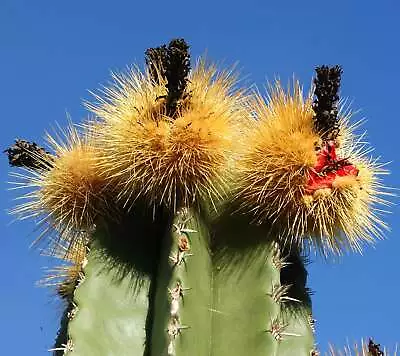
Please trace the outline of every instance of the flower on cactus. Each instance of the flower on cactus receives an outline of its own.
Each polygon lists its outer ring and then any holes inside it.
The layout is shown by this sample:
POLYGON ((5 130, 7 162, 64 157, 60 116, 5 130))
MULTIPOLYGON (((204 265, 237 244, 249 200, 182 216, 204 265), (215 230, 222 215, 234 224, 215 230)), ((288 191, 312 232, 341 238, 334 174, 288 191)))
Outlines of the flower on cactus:
POLYGON ((362 242, 373 242, 375 237, 381 237, 386 226, 379 216, 377 205, 389 203, 383 198, 387 192, 379 177, 386 172, 381 163, 366 156, 369 151, 363 141, 352 132, 356 125, 349 126, 350 112, 344 113, 337 111, 338 68, 333 67, 322 84, 323 76, 317 76, 315 94, 320 94, 312 105, 312 93, 304 99, 300 84, 295 82, 292 91, 285 91, 279 81, 270 86, 269 100, 267 102, 258 94, 254 101, 253 108, 256 118, 246 145, 247 149, 238 163, 239 181, 237 197, 241 205, 241 210, 250 212, 258 223, 269 222, 274 232, 279 234, 284 241, 302 243, 309 241, 322 251, 324 255, 331 253, 339 254, 348 249, 361 251, 362 242))

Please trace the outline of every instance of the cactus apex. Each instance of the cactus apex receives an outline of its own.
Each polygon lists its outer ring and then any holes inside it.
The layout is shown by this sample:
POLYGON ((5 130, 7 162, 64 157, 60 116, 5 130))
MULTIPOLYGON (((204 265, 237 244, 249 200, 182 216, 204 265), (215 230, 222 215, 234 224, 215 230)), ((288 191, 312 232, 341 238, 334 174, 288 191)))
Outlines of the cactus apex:
POLYGON ((257 223, 273 223, 273 233, 278 234, 284 243, 313 244, 325 256, 332 254, 340 254, 347 249, 361 252, 363 242, 374 242, 374 237, 381 238, 386 227, 379 217, 378 205, 388 205, 385 195, 390 195, 379 179, 380 175, 387 173, 382 164, 366 156, 366 148, 352 131, 353 127, 348 124, 350 114, 340 117, 340 141, 328 140, 314 129, 314 114, 310 93, 305 99, 299 83, 295 82, 292 90, 285 91, 278 80, 275 85, 271 85, 268 103, 260 95, 255 99, 254 110, 257 119, 249 137, 246 151, 238 163, 240 175, 236 197, 241 205, 240 210, 250 213, 257 223))
POLYGON ((136 70, 120 75, 114 75, 115 84, 106 89, 104 98, 96 95, 97 103, 87 105, 93 111, 101 123, 95 130, 99 145, 104 151, 103 158, 98 166, 113 186, 119 189, 118 199, 126 206, 130 207, 140 197, 144 197, 150 206, 165 205, 175 210, 180 206, 189 206, 204 198, 218 200, 224 195, 228 185, 230 164, 241 140, 240 133, 243 129, 238 125, 247 118, 243 104, 243 97, 241 93, 234 90, 235 80, 232 75, 225 73, 218 73, 214 67, 201 63, 190 73, 185 92, 176 103, 176 112, 172 117, 167 110, 168 93, 166 78, 160 78, 158 83, 153 80, 150 74, 143 74, 136 70))
POLYGON ((26 200, 10 211, 20 218, 32 217, 38 218, 40 227, 43 231, 38 240, 55 229, 60 235, 59 239, 70 243, 79 238, 82 232, 90 232, 98 216, 110 214, 108 210, 112 205, 107 199, 106 188, 107 184, 97 169, 96 164, 99 154, 90 134, 81 134, 71 123, 66 130, 54 135, 47 134, 47 141, 55 153, 54 155, 40 155, 41 163, 48 169, 27 169, 24 174, 18 173, 12 174, 19 188, 29 190, 19 198, 26 200))

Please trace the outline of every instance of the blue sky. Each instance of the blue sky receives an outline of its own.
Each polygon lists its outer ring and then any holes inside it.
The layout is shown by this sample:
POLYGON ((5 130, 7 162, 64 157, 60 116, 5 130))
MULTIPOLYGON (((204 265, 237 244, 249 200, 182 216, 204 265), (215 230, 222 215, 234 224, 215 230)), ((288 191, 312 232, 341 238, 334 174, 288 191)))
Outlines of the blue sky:
MULTIPOLYGON (((94 89, 110 80, 109 71, 122 69, 132 63, 143 64, 143 50, 164 43, 175 37, 183 37, 192 45, 192 56, 196 57, 207 51, 209 58, 229 64, 237 61, 248 82, 261 86, 278 75, 285 82, 295 74, 308 88, 316 65, 338 63, 344 67, 342 94, 353 101, 353 108, 362 110, 356 117, 369 119, 364 126, 377 154, 389 161, 392 174, 385 180, 388 185, 399 186, 399 112, 398 108, 400 75, 399 66, 400 4, 396 1, 262 1, 162 1, 70 1, 66 2, 2 0, 0 4, 0 89, 1 119, 0 141, 4 150, 17 136, 42 142, 43 132, 56 122, 65 123, 67 111, 75 122, 85 117, 82 99, 89 98, 88 89, 94 89)), ((400 242, 399 207, 394 207, 393 212, 387 219, 393 230, 387 234, 388 239, 365 251, 364 256, 350 255, 330 264, 314 257, 309 269, 309 285, 314 291, 313 301, 315 318, 317 322, 317 341, 324 351, 329 341, 338 345, 363 337, 374 336, 380 343, 391 346, 400 339, 400 308, 397 303, 400 293, 400 281, 397 264, 400 242)), ((3 273, 2 279, 0 335, 2 355, 47 355, 47 349, 52 346, 62 308, 48 290, 33 286, 43 275, 42 268, 53 263, 28 247, 35 237, 32 221, 11 223, 12 219, 5 211, 12 206, 13 193, 6 191, 9 171, 7 161, 3 154, 0 164, 0 221, 2 244, 0 251, 0 269, 3 273)))

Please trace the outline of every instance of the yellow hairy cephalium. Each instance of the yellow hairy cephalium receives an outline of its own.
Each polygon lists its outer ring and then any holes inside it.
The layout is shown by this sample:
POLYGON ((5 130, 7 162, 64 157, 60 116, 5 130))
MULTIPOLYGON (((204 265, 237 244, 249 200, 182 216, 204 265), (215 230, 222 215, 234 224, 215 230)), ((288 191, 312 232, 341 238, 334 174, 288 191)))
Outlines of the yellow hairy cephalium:
POLYGON ((88 134, 81 134, 70 124, 66 132, 52 136, 47 133, 47 141, 54 152, 54 156, 36 158, 43 160, 42 164, 47 169, 35 169, 25 168, 25 172, 12 174, 17 180, 16 184, 18 188, 28 189, 28 192, 20 197, 24 202, 16 206, 11 212, 21 218, 34 217, 42 231, 39 240, 56 229, 59 239, 73 240, 83 231, 87 232, 92 230, 97 216, 101 214, 106 214, 106 210, 111 204, 107 201, 106 192, 107 186, 105 180, 98 174, 97 165, 99 154, 93 143, 92 137, 88 134))
POLYGON ((253 214, 256 223, 269 223, 273 232, 278 234, 281 239, 289 243, 313 244, 325 255, 332 253, 339 254, 348 249, 361 252, 363 242, 373 242, 375 237, 381 238, 386 227, 380 216, 381 210, 376 206, 390 204, 383 198, 390 194, 383 185, 379 176, 387 173, 382 164, 368 157, 369 151, 363 142, 353 134, 354 127, 349 126, 350 113, 340 113, 340 136, 333 142, 323 142, 313 126, 314 113, 312 107, 311 95, 304 99, 300 85, 296 82, 291 90, 285 91, 278 80, 270 89, 268 101, 257 95, 253 103, 253 111, 256 118, 247 141, 245 152, 237 164, 239 173, 236 197, 240 203, 240 210, 253 214))
POLYGON ((137 70, 133 70, 123 75, 114 75, 114 85, 105 89, 102 95, 96 95, 97 103, 87 105, 102 123, 101 129, 97 130, 97 142, 105 152, 98 166, 103 173, 118 190, 118 199, 128 208, 140 197, 145 199, 150 206, 164 205, 175 210, 178 205, 191 205, 206 197, 213 203, 223 195, 228 185, 230 165, 239 145, 243 128, 240 124, 244 122, 247 117, 243 104, 245 97, 242 92, 235 89, 235 77, 230 73, 218 73, 213 66, 208 67, 201 61, 190 74, 185 93, 179 102, 176 114, 173 118, 166 115, 165 105, 167 93, 165 87, 165 82, 161 77, 156 84, 148 74, 142 74, 137 70))

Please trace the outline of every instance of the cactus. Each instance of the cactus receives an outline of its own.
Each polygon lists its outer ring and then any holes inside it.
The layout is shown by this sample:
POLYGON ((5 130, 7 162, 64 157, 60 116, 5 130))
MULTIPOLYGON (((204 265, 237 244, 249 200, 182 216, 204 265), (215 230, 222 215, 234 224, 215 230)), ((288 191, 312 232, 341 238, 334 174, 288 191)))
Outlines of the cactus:
MULTIPOLYGON (((38 218, 42 232, 38 240, 56 235, 49 247, 51 254, 75 263, 59 270, 58 293, 67 303, 54 349, 55 355, 220 355, 315 355, 313 322, 304 257, 313 246, 325 256, 348 249, 361 251, 362 243, 373 241, 373 235, 380 237, 385 226, 374 209, 376 204, 386 204, 384 187, 377 176, 384 172, 380 164, 367 158, 348 124, 349 115, 343 115, 338 108, 341 67, 318 67, 315 82, 315 99, 312 103, 312 93, 305 99, 298 82, 287 93, 278 82, 271 87, 269 101, 238 88, 231 72, 219 72, 201 60, 192 71, 187 44, 182 40, 173 40, 167 45, 146 50, 147 72, 132 70, 124 75, 114 74, 115 84, 95 96, 96 101, 86 105, 96 118, 85 122, 82 132, 70 125, 63 138, 47 136, 53 153, 21 139, 7 151, 11 165, 25 167, 27 174, 14 174, 30 191, 22 197, 28 200, 14 209, 14 214, 38 218)), ((52 285, 55 271, 44 280, 52 285)))

